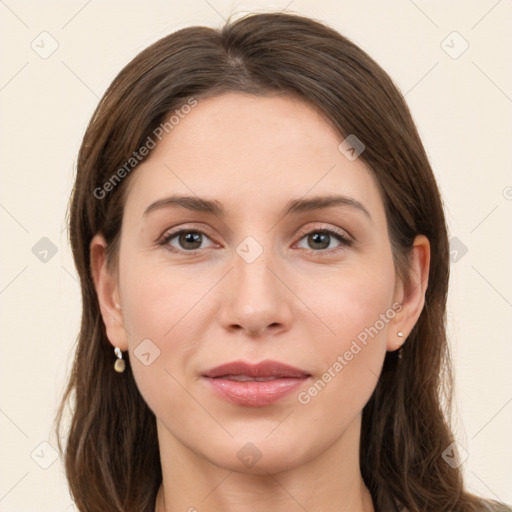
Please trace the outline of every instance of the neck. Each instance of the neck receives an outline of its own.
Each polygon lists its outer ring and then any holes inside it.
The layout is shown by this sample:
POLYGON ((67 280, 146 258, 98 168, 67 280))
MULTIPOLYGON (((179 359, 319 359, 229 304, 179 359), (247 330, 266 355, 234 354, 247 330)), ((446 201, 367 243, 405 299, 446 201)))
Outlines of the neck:
POLYGON ((161 456, 163 480, 157 496, 155 512, 212 512, 220 510, 227 512, 250 512, 267 509, 278 512, 374 512, 371 496, 362 479, 359 466, 359 440, 361 416, 358 416, 337 441, 316 457, 288 470, 277 473, 269 473, 262 466, 257 474, 232 471, 218 466, 183 445, 170 434, 163 425, 157 421, 161 456))

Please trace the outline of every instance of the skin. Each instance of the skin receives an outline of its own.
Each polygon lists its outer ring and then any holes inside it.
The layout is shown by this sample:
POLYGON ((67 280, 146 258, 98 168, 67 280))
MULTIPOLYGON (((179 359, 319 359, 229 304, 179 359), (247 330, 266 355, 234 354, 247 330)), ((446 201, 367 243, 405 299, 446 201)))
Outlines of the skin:
POLYGON ((411 262, 412 283, 407 289, 395 273, 383 203, 370 170, 360 158, 350 161, 337 149, 342 139, 316 109, 291 96, 255 96, 227 93, 201 101, 162 141, 132 175, 124 212, 117 272, 108 273, 105 262, 105 241, 98 233, 90 245, 94 280, 109 341, 128 353, 139 390, 156 416, 163 477, 155 508, 156 512, 200 511, 369 512, 374 510, 371 497, 362 479, 359 466, 359 446, 362 410, 375 388, 386 352, 399 349, 423 310, 431 249, 425 236, 415 238, 411 262), (255 363, 270 358, 305 370, 313 376, 298 391, 308 390, 349 348, 356 337, 398 302, 403 308, 306 404, 300 403, 295 391, 273 405, 251 408, 232 404, 215 395, 200 377, 200 373, 223 363, 241 359, 255 363), (280 213, 287 200, 334 193, 352 197, 364 205, 372 219, 354 207, 340 206, 284 216, 280 213), (189 195, 216 200, 226 209, 225 217, 171 206, 142 215, 150 203, 172 194, 189 195), (175 237, 163 246, 157 240, 172 229, 207 230, 194 247, 200 248, 191 255, 192 244, 175 237), (264 251, 250 264, 235 251, 248 235, 254 238, 264 251), (355 240, 350 247, 330 236, 324 245, 307 236, 324 228, 336 229, 355 240), (145 338, 157 347, 161 354, 147 367, 133 353, 145 338), (256 447, 262 457, 250 468, 236 454, 249 442, 256 447))

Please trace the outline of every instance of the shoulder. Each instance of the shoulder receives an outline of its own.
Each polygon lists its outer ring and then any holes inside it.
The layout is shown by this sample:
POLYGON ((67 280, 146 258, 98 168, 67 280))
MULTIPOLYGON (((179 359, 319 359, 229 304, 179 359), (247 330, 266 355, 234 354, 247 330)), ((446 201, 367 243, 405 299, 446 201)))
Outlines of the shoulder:
POLYGON ((501 503, 493 502, 495 503, 487 503, 487 507, 488 512, 512 512, 512 506, 501 503))
POLYGON ((491 500, 486 500, 482 499, 478 504, 482 506, 475 510, 479 512, 512 512, 512 507, 503 503, 491 500))
MULTIPOLYGON (((481 501, 482 508, 477 510, 480 512, 512 512, 512 506, 502 503, 497 502, 481 501)), ((398 507, 399 512, 411 512, 408 508, 402 507, 398 507)))

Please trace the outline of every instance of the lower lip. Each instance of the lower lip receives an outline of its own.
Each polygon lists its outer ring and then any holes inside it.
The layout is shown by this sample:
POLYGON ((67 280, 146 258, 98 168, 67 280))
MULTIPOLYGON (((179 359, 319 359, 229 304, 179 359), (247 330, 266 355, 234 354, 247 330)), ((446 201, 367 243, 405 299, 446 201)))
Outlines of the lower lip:
POLYGON ((206 378, 215 393, 221 397, 237 405, 252 407, 259 407, 273 404, 299 388, 309 377, 297 378, 282 378, 266 381, 245 381, 243 382, 218 378, 206 378))

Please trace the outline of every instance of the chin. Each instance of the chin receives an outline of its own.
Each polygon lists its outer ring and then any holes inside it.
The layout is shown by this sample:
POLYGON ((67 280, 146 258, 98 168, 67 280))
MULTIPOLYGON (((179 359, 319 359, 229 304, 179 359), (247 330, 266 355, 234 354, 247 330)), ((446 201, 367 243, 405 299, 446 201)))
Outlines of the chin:
POLYGON ((289 437, 287 440, 281 439, 270 440, 254 436, 252 442, 245 436, 243 440, 234 439, 222 447, 216 446, 215 452, 204 454, 212 463, 227 470, 239 473, 258 475, 273 474, 287 471, 300 466, 315 456, 315 450, 319 455, 322 451, 320 447, 316 450, 311 447, 304 446, 299 440, 293 442, 289 437))

